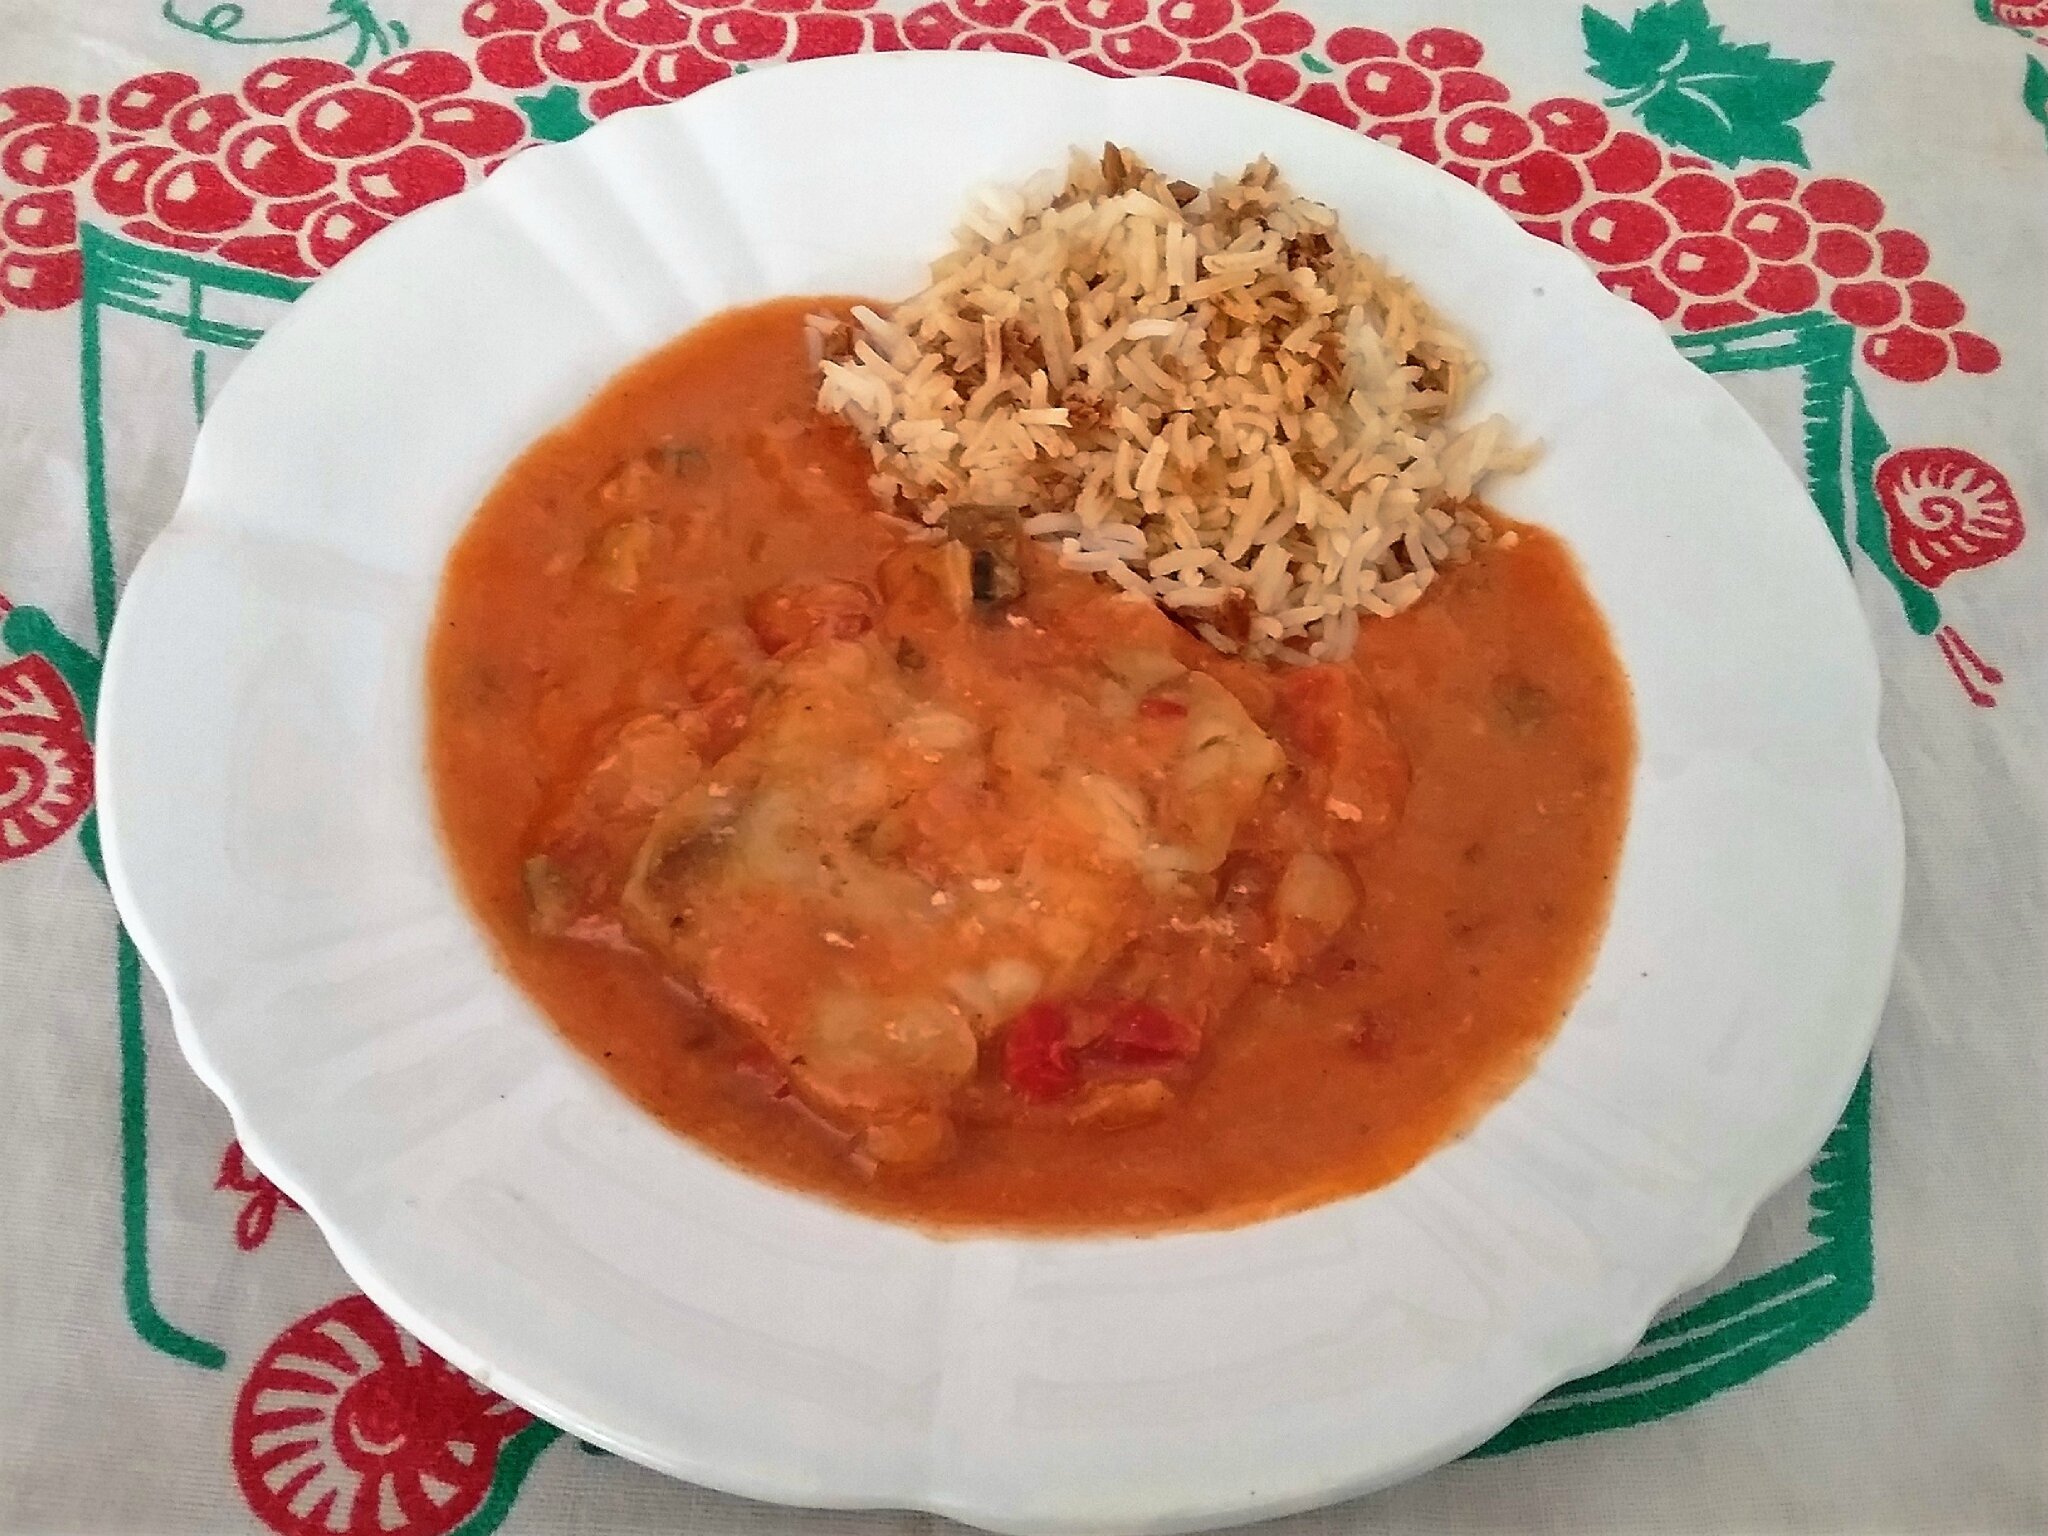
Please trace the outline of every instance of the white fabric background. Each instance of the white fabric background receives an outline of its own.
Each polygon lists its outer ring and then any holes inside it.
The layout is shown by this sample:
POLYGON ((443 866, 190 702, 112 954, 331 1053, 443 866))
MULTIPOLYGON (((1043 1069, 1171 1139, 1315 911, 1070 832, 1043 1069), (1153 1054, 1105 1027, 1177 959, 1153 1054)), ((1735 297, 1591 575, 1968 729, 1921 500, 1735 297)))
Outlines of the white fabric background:
MULTIPOLYGON (((1879 582, 1866 582, 1867 609, 1887 673, 1885 745, 1905 806, 1909 853, 1905 942, 1877 1049, 1873 1106, 1876 1291, 1872 1308, 1840 1333, 1745 1386, 1660 1422, 1453 1466, 1361 1503, 1276 1524, 1275 1532, 2019 1531, 2048 1529, 2048 628, 2048 526, 2012 556, 1942 587, 1943 610, 2006 675, 1996 709, 1973 708, 1879 582)), ((228 1122, 178 1058, 153 991, 148 1008, 153 1288, 178 1321, 228 1349, 228 1369, 205 1373, 141 1346, 122 1311, 112 913, 73 839, 0 868, 0 1532, 258 1531, 226 1459, 233 1396, 250 1361, 284 1324, 350 1289, 305 1218, 288 1212, 256 1254, 233 1246, 234 1197, 212 1189, 228 1122)), ((2029 517, 2048 516, 2048 137, 2017 105, 2024 38, 1978 21, 1968 0, 1714 0, 1714 18, 1789 55, 1837 63, 1824 101, 1800 120, 1814 165, 1865 180, 1936 249, 1935 273, 1969 298, 1973 324, 2003 347, 1997 373, 1904 387, 1866 376, 1872 406, 1896 444, 1964 444, 2006 470, 2029 517)), ((74 638, 93 635, 83 513, 76 311, 0 316, 0 592, 50 611, 74 638)), ((940 1524, 922 1517, 802 1514, 692 1490, 564 1441, 541 1456, 505 1531, 904 1532, 940 1524)), ((149 0, 102 0, 92 7, 0 0, 0 87, 28 81, 96 91, 146 67, 181 67, 228 86, 255 60, 165 27, 149 0)), ((1550 92, 1597 93, 1585 77, 1576 5, 1557 0, 1305 0, 1297 7, 1327 25, 1464 26, 1487 41, 1487 65, 1525 101, 1550 92)), ((188 383, 165 363, 109 334, 108 353, 129 368, 109 412, 129 508, 169 509, 192 433, 188 383)), ((1735 388, 1789 451, 1798 425, 1782 390, 1761 378, 1735 388)), ((456 45, 455 5, 391 3, 419 43, 456 45)), ((319 7, 272 0, 271 14, 302 25, 319 7)), ((1769 1207, 1765 1222, 1804 1222, 1796 1195, 1769 1207)), ((130 557, 147 529, 125 528, 130 557)))

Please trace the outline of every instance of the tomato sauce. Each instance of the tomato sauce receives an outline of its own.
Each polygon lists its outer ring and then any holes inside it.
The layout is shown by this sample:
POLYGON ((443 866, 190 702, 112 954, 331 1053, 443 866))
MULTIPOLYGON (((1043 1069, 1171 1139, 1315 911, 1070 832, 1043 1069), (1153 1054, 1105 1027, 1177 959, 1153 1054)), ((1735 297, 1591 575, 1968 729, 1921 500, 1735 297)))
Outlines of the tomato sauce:
MULTIPOLYGON (((1354 860, 1356 905, 1336 936, 1296 973, 1250 980, 1197 1034, 1176 1012, 1126 1004, 1101 1038, 1131 1061, 1198 1053, 1166 1074, 1165 1112, 1117 1125, 970 1109, 1074 1090, 1060 1022, 1033 1005, 987 1046, 963 1134, 942 1161, 877 1168, 800 1104, 751 1039, 638 944, 588 941, 536 921, 533 850, 591 768, 593 745, 651 710, 703 709, 712 640, 744 622, 771 638, 796 621, 776 606, 784 583, 869 584, 906 538, 867 490, 867 454, 844 425, 819 415, 801 321, 820 301, 788 300, 719 317, 634 367, 521 459, 487 498, 449 558, 429 660, 429 757, 443 835, 459 881, 504 965, 563 1034, 651 1114, 741 1168, 875 1214, 941 1227, 1077 1231, 1234 1224, 1363 1191, 1400 1175, 1521 1079, 1568 1009, 1600 940, 1626 822, 1634 752, 1628 686, 1603 624, 1562 543, 1540 529, 1510 526, 1399 618, 1366 621, 1352 666, 1406 762, 1405 800, 1354 860)), ((1027 681, 1077 635, 1124 625, 1240 695, 1258 723, 1285 738, 1285 699, 1325 687, 1220 657, 1137 603, 1101 607, 1083 578, 1028 550, 1016 625, 975 642, 1027 681)), ((1133 761, 1187 711, 1173 696, 1147 694, 1107 762, 1133 761)), ((980 724, 997 726, 1022 695, 993 689, 980 724)), ((1200 993, 1200 962, 1182 962, 1181 986, 1200 993)), ((841 634, 843 614, 803 620, 841 634)))

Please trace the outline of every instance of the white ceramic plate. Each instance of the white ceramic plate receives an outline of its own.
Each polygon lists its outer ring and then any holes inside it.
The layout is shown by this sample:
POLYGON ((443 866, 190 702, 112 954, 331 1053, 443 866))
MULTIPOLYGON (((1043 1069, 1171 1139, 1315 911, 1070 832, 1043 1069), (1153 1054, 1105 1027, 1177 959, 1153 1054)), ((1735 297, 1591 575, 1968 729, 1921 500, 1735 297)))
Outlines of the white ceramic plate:
POLYGON ((1802 492, 1751 421, 1635 311, 1459 181, 1316 119, 1186 81, 1109 82, 1070 68, 986 54, 822 61, 753 75, 520 157, 479 189, 410 217, 327 277, 241 366, 207 417, 182 505, 129 584, 105 673, 99 764, 109 875, 123 914, 170 996, 184 1048, 261 1165, 313 1215, 363 1290, 457 1365, 560 1425, 635 1459, 713 1487, 796 1504, 917 1506, 1010 1532, 1169 1531, 1298 1509, 1384 1485, 1473 1447, 1547 1388, 1625 1353, 1660 1304, 1725 1262, 1753 1208, 1812 1155, 1850 1093, 1879 1015, 1899 913, 1902 850, 1895 798, 1875 744, 1878 676, 1844 570, 1802 492), (659 1128, 570 1051, 495 968, 440 855, 423 767, 423 645, 444 552, 499 471, 625 364, 718 308, 793 291, 909 292, 974 185, 1018 178, 1109 137, 1197 177, 1267 153, 1470 332, 1495 371, 1486 401, 1548 444, 1541 467, 1503 488, 1508 511, 1555 527, 1576 548, 1633 678, 1641 742, 1632 818, 1610 931, 1583 997, 1531 1077, 1468 1135, 1381 1192, 1228 1233, 1110 1241, 939 1241, 754 1182, 659 1128))

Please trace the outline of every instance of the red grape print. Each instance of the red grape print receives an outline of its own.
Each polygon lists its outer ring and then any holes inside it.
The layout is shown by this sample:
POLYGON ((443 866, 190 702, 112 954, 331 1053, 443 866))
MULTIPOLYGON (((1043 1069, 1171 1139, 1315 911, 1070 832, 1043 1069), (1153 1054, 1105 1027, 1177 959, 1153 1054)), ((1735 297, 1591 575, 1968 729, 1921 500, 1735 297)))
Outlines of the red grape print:
POLYGON ((213 93, 180 105, 169 114, 166 125, 172 140, 178 147, 194 155, 209 156, 217 154, 228 131, 247 118, 248 112, 236 97, 227 93, 213 93))
POLYGON ((116 150, 96 171, 91 184, 92 196, 103 211, 118 218, 132 218, 144 213, 149 180, 161 167, 177 157, 177 150, 162 144, 134 144, 116 150))
POLYGON ((1429 28, 1411 35, 1404 46, 1408 56, 1425 67, 1434 70, 1474 67, 1482 60, 1484 51, 1479 41, 1467 33, 1445 28, 1429 28))
POLYGON ((1555 215, 1578 205, 1586 184, 1575 161, 1565 155, 1550 149, 1537 149, 1490 171, 1481 180, 1482 189, 1517 215, 1542 216, 1555 215))
POLYGON ((1955 331, 1949 339, 1954 350, 1958 369, 1967 374, 1985 374, 1995 371, 2002 363, 2002 356, 1997 346, 1984 337, 1968 331, 1955 331))
POLYGON ((991 49, 1058 57, 1107 75, 1171 74, 1250 92, 1377 138, 1481 188, 1531 232, 1579 252, 1611 288, 1682 328, 1824 311, 1863 331, 1861 357, 1880 374, 1902 382, 1999 368, 2002 356, 1990 338, 1960 329, 1967 310, 1955 290, 1929 277, 1929 247, 1911 231, 1885 227, 1885 201, 1864 182, 1766 163, 1736 175, 1622 127, 1594 100, 1555 94, 1518 106, 1508 85, 1487 71, 1483 41, 1462 29, 1429 26, 1402 37, 1368 26, 1324 31, 1279 0, 924 0, 899 20, 868 0, 466 0, 459 49, 412 49, 355 69, 328 59, 278 58, 251 71, 235 93, 211 92, 179 70, 136 74, 99 100, 32 85, 0 90, 0 304, 59 307, 77 292, 76 222, 97 212, 133 238, 296 276, 322 271, 394 218, 473 183, 534 139, 521 108, 568 92, 573 104, 550 125, 550 137, 586 119, 682 98, 743 68, 873 49, 991 49))
POLYGON ((264 210, 264 222, 280 231, 296 232, 302 229, 313 214, 334 205, 338 200, 337 194, 329 192, 306 198, 268 204, 264 210))
POLYGON ((348 175, 348 190, 359 203, 377 213, 393 219, 462 189, 468 177, 465 163, 446 148, 416 142, 386 157, 357 166, 348 175))
POLYGON ((493 102, 465 97, 426 106, 420 113, 420 132, 425 139, 444 145, 473 162, 503 154, 515 147, 525 137, 525 123, 516 111, 493 102))
POLYGON ((1686 235, 1670 243, 1659 265, 1660 273, 1682 292, 1703 297, 1712 297, 1726 294, 1740 287, 1750 276, 1751 261, 1747 251, 1739 243, 1724 235, 1686 235))
POLYGON ((538 58, 549 73, 575 84, 600 84, 617 78, 629 71, 634 61, 633 49, 609 35, 595 19, 578 19, 562 23, 541 36, 538 58))
POLYGON ((22 86, 0 91, 0 141, 25 126, 63 123, 72 111, 70 102, 63 92, 41 86, 22 86))
MULTIPOLYGON (((1128 73, 1140 73, 1163 70, 1180 60, 1181 48, 1168 34, 1151 26, 1136 26, 1124 30, 1104 40, 1103 54, 1113 64, 1128 73)), ((1292 95, 1292 87, 1284 94, 1292 95)))
POLYGON ((1430 105, 1434 96, 1434 83, 1423 71, 1402 62, 1373 59, 1360 64, 1346 75, 1345 91, 1351 101, 1368 116, 1387 118, 1402 117, 1422 111, 1430 105))
POLYGON ((1916 281, 1906 285, 1906 297, 1910 307, 1910 318, 1915 325, 1934 330, 1948 330, 1960 325, 1966 314, 1964 302, 1951 288, 1938 282, 1916 281))
POLYGON ((318 275, 303 254, 296 239, 286 234, 245 234, 223 241, 213 252, 219 259, 232 264, 291 278, 306 279, 318 275))
MULTIPOLYGON (((147 132, 162 127, 173 107, 200 93, 201 85, 195 77, 181 72, 159 71, 135 77, 117 87, 105 97, 107 117, 112 127, 130 132, 147 132)), ((4 119, 0 119, 0 134, 4 134, 4 119)), ((0 93, 1 101, 8 93, 0 93)))
POLYGON ((1758 318, 1757 310, 1734 299, 1687 304, 1680 312, 1679 325, 1682 330, 1695 333, 1748 323, 1758 318))
POLYGON ((1884 203, 1875 192, 1858 182, 1839 178, 1821 178, 1807 184, 1799 195, 1799 202, 1814 219, 1825 224, 1838 224, 1866 231, 1875 231, 1883 217, 1884 203))
POLYGON ((1809 221, 1799 209, 1785 202, 1760 201, 1747 204, 1736 213, 1730 225, 1730 233, 1761 260, 1777 262, 1791 261, 1806 253, 1813 235, 1809 221))
POLYGON ((1877 464, 1872 482, 1886 514, 1889 544, 1904 573, 1923 586, 1934 589, 1959 571, 1983 566, 2017 549, 2024 536, 2024 521, 2011 485, 2004 474, 1983 458, 1956 447, 1900 449, 1877 464))
POLYGON ((69 190, 44 190, 20 195, 0 208, 0 237, 25 250, 61 250, 77 243, 78 225, 75 199, 69 190))
POLYGON ((1237 19, 1237 9, 1231 0, 1168 0, 1157 9, 1158 24, 1174 36, 1188 42, 1200 41, 1223 32, 1237 19))
POLYGON ((1656 182, 1663 169, 1663 154, 1653 142, 1639 134, 1623 131, 1587 160, 1587 167, 1594 186, 1602 192, 1628 194, 1646 190, 1656 182))
POLYGON ((67 308, 79 298, 82 291, 82 259, 78 249, 40 252, 13 249, 0 256, 0 314, 10 307, 28 310, 52 311, 67 308))
POLYGON ((1879 254, 1880 269, 1884 276, 1895 279, 1905 279, 1920 276, 1928 267, 1931 253, 1924 240, 1908 231, 1888 228, 1877 233, 1874 238, 1879 254))
POLYGON ((1391 35, 1377 30, 1347 27, 1332 33, 1326 42, 1325 51, 1333 64, 1344 65, 1371 58, 1394 58, 1399 56, 1400 46, 1391 35))
POLYGON ((1450 113, 1461 107, 1476 103, 1509 101, 1512 95, 1505 84, 1489 74, 1467 70, 1450 70, 1439 77, 1437 89, 1437 110, 1441 113, 1450 113))
POLYGON ((549 23, 549 12, 540 0, 471 0, 462 13, 461 27, 469 36, 480 39, 507 33, 537 33, 549 23))
POLYGON ((255 1515, 280 1536, 445 1536, 475 1512, 488 1492, 504 1442, 532 1421, 526 1413, 474 1383, 398 1329, 365 1296, 349 1295, 310 1314, 282 1332, 259 1357, 238 1395, 231 1430, 231 1458, 241 1491, 255 1515))
POLYGON ((228 138, 221 161, 229 176, 247 191, 265 198, 286 199, 308 196, 331 184, 335 177, 335 166, 302 150, 283 123, 265 120, 242 127, 228 138))
POLYGON ((312 96, 294 114, 291 121, 297 137, 314 153, 329 159, 346 161, 377 155, 396 147, 413 133, 418 120, 406 100, 384 91, 351 84, 312 96))
POLYGON ((1424 116, 1402 119, 1371 125, 1364 130, 1369 137, 1390 144, 1404 152, 1433 164, 1440 160, 1441 154, 1438 144, 1436 119, 1424 116))
MULTIPOLYGON (((1270 0, 1095 0, 930 0, 902 17, 901 42, 926 51, 991 49, 1060 57, 1106 75, 1169 74, 1237 87, 1271 100, 1298 102, 1305 84, 1298 57, 1315 43, 1315 25, 1296 12, 1275 8, 1270 0)), ((803 0, 750 0, 765 10, 801 5, 803 0)), ((1325 91, 1317 96, 1324 115, 1344 119, 1325 91)), ((734 57, 705 42, 706 23, 699 23, 698 40, 712 55, 734 57)), ((744 13, 721 11, 720 18, 744 13)), ((1426 94, 1429 82, 1418 73, 1426 94)), ((866 9, 856 1, 848 9, 866 9)))
POLYGON ((795 17, 796 40, 788 55, 791 61, 822 57, 829 57, 858 52, 866 34, 859 18, 838 13, 818 12, 795 17))
POLYGON ((253 214, 255 206, 250 196, 232 183, 217 165, 203 159, 192 157, 172 162, 150 182, 147 207, 150 215, 169 230, 189 235, 218 237, 241 226, 253 214))
POLYGON ((655 51, 650 55, 639 77, 653 94, 664 100, 676 100, 729 75, 729 67, 692 48, 680 47, 655 51))
POLYGON ((745 10, 734 9, 711 15, 698 29, 698 40, 701 47, 714 57, 731 62, 757 62, 774 57, 784 47, 791 27, 784 17, 745 10))
POLYGON ((1701 171, 1682 171, 1665 178, 1652 193, 1653 200, 1668 213, 1681 231, 1692 233, 1718 233, 1726 229, 1734 211, 1735 197, 1732 189, 1720 178, 1701 171))
POLYGON ((1744 197, 1759 200, 1786 200, 1796 195, 1800 185, 1798 177, 1790 170, 1781 166, 1766 166, 1734 178, 1736 190, 1744 197))
POLYGON ((264 66, 244 78, 241 96, 256 112, 266 117, 282 117, 301 101, 317 90, 346 83, 353 79, 352 72, 344 66, 325 59, 287 58, 264 66))
POLYGON ((1607 199, 1593 204, 1580 213, 1570 228, 1570 244, 1599 265, 1624 265, 1643 261, 1662 248, 1673 232, 1668 218, 1653 204, 1621 199, 1607 199))
MULTIPOLYGON (((43 657, 30 655, 0 666, 0 863, 25 857, 50 845, 79 822, 92 802, 92 756, 77 700, 54 666, 43 657)), ((0 261, 0 298, 17 298, 6 279, 10 257, 0 261)))
POLYGON ((1819 270, 1832 277, 1846 279, 1857 277, 1870 270, 1874 264, 1876 252, 1874 245, 1867 237, 1853 230, 1844 228, 1823 228, 1815 241, 1813 262, 1819 270))
MULTIPOLYGON (((1359 117, 1335 85, 1328 82, 1318 82, 1309 86, 1293 104, 1300 109, 1346 127, 1358 127, 1359 117)), ((1425 157, 1433 156, 1433 147, 1425 153, 1425 157)))
POLYGON ((120 226, 120 232, 130 239, 168 249, 198 253, 212 251, 220 242, 218 237, 196 235, 170 229, 148 217, 128 221, 120 226))
POLYGON ((1861 355, 1881 374, 1897 382, 1920 383, 1937 376, 1949 362, 1948 346, 1942 337, 1911 326, 1900 326, 1865 338, 1861 355))
POLYGON ((1457 114, 1445 125, 1444 138, 1447 152, 1485 161, 1510 160, 1529 147, 1535 135, 1525 119, 1504 108, 1490 104, 1475 107, 1457 114))
POLYGON ((328 269, 389 224, 389 220, 356 202, 338 200, 313 213, 301 233, 302 247, 310 263, 317 269, 328 269))
POLYGON ((693 23, 691 14, 669 0, 605 0, 599 11, 601 22, 610 35, 636 48, 645 48, 677 44, 688 41, 693 23))
POLYGON ((1581 156, 1591 154, 1604 142, 1609 130, 1609 120, 1604 110, 1588 101, 1566 97, 1555 97, 1538 102, 1530 110, 1530 119, 1548 147, 1566 154, 1581 156))
POLYGON ((1820 284, 1812 269, 1803 265, 1787 263, 1766 263, 1760 267, 1755 278, 1744 292, 1745 299, 1766 312, 1788 315, 1803 313, 1815 307, 1820 297, 1820 284))
POLYGON ((437 50, 421 50, 384 61, 369 71, 365 79, 369 84, 391 91, 415 103, 421 104, 460 94, 469 88, 474 78, 470 66, 454 54, 437 50))
POLYGON ((1829 306, 1837 316, 1859 327, 1873 329, 1887 326, 1899 319, 1904 309, 1904 299, 1896 285, 1880 280, 1868 280, 1838 285, 1830 296, 1829 306))
POLYGON ((62 187, 71 184, 91 170, 99 156, 99 140, 91 129, 74 123, 37 123, 12 131, 0 146, 0 173, 24 188, 62 187))
POLYGON ((1284 10, 1271 10, 1246 22, 1243 30, 1264 54, 1275 57, 1298 54, 1314 43, 1315 27, 1298 13, 1284 10))
POLYGON ((1632 266, 1599 273, 1600 281, 1610 290, 1642 307, 1661 320, 1669 321, 1678 313, 1682 297, 1649 266, 1632 266))
POLYGON ((540 61, 536 39, 527 34, 511 34, 487 39, 477 52, 477 70, 492 84, 511 90, 534 87, 544 83, 548 77, 540 61))

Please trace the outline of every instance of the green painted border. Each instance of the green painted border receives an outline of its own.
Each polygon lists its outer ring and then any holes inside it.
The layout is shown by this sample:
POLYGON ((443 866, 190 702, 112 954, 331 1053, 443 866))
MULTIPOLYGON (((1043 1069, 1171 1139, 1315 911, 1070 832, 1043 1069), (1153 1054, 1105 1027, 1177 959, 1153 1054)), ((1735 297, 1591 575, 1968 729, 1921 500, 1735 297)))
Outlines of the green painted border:
MULTIPOLYGON (((136 244, 86 225, 81 231, 85 278, 80 310, 81 346, 80 386, 88 538, 95 623, 101 657, 115 618, 118 576, 109 509, 103 391, 102 309, 112 309, 175 325, 190 340, 246 349, 261 333, 208 319, 204 297, 210 289, 289 301, 306 285, 136 244)), ((223 1348, 169 1322, 157 1304, 151 1279, 149 1239, 147 1048, 143 1025, 142 966, 131 937, 116 919, 115 966, 119 1056, 120 1150, 124 1306, 137 1335, 153 1349, 208 1370, 220 1370, 227 1360, 223 1348)), ((89 730, 96 724, 99 658, 55 634, 51 657, 75 689, 89 730)), ((93 871, 103 879, 94 817, 81 827, 81 839, 93 871)), ((195 389, 203 387, 203 353, 194 348, 195 389)))
POLYGON ((1486 1456, 1665 1418, 1752 1378, 1817 1344, 1868 1309, 1874 1292, 1869 1131, 1870 1076, 1867 1067, 1844 1114, 1812 1166, 1808 1230, 1815 1244, 1799 1257, 1720 1291, 1651 1328, 1635 1351, 1614 1366, 1558 1388, 1472 1454, 1486 1456))

